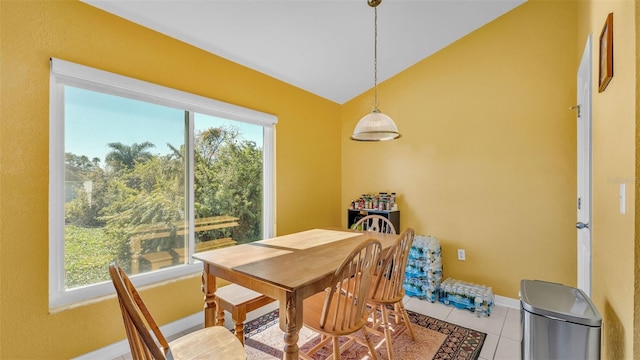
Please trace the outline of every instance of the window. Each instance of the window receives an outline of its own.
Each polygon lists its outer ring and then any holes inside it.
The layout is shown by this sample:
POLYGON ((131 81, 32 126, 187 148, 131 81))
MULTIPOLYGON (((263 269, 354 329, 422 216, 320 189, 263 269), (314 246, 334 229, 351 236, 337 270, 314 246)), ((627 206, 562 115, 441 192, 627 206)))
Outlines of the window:
POLYGON ((201 271, 201 267, 190 258, 194 252, 258 240, 272 236, 274 232, 273 180, 275 116, 236 106, 57 59, 52 59, 50 86, 50 197, 49 205, 50 283, 49 305, 52 309, 113 292, 108 275, 108 262, 116 261, 125 268, 137 285, 143 285, 201 271))

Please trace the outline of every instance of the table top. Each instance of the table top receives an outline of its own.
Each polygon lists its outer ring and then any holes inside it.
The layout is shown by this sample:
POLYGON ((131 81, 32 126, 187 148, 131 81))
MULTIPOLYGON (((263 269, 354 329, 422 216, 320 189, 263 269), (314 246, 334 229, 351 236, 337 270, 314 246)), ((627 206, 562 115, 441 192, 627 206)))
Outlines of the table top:
POLYGON ((399 235, 347 230, 314 229, 264 240, 193 254, 194 258, 221 268, 244 274, 252 278, 275 285, 288 291, 293 291, 303 288, 331 275, 353 248, 366 239, 375 238, 381 242, 383 249, 390 247, 399 235))

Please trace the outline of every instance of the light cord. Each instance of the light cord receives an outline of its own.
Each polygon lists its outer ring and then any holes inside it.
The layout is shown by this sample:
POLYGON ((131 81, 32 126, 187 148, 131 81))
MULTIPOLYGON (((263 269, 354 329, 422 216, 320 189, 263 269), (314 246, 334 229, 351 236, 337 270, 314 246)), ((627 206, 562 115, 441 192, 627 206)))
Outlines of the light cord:
POLYGON ((375 6, 374 9, 374 107, 373 111, 378 111, 378 107, 377 84, 377 6, 375 6))

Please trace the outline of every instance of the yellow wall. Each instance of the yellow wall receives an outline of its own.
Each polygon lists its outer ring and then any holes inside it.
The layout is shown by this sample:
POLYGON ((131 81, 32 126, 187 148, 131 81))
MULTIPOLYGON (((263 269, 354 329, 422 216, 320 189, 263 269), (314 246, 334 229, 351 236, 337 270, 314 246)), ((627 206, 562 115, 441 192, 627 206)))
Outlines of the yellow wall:
MULTIPOLYGON (((57 57, 277 115, 277 223, 279 235, 313 227, 345 225, 347 204, 362 192, 398 191, 403 228, 413 226, 419 233, 436 235, 443 244, 445 276, 492 285, 498 294, 516 299, 520 278, 536 278, 576 285, 575 206, 575 114, 567 109, 575 103, 575 76, 587 33, 599 34, 607 13, 614 12, 615 76, 606 91, 593 97, 594 145, 594 300, 604 316, 604 359, 640 358, 640 309, 640 296, 634 296, 634 268, 635 204, 640 202, 639 181, 627 183, 627 215, 617 213, 617 183, 611 179, 640 177, 635 152, 637 98, 635 65, 640 64, 636 54, 638 1, 530 1, 384 83, 379 88, 381 109, 395 119, 404 137, 394 142, 370 144, 347 141, 356 121, 371 109, 371 91, 341 106, 75 1, 0 1, 0 309, 0 358, 70 358, 125 338, 115 299, 50 315, 47 308, 48 250, 48 58, 57 57), (466 248, 468 261, 460 262, 454 259, 456 248, 466 248)), ((160 324, 172 321, 200 310, 199 276, 144 291, 143 295, 160 324)))
POLYGON ((403 136, 397 141, 381 143, 360 143, 347 140, 357 120, 370 109, 372 94, 368 92, 344 105, 342 139, 343 205, 364 192, 395 191, 400 194, 401 228, 411 226, 420 234, 432 234, 438 238, 443 248, 444 276, 492 286, 498 295, 517 298, 521 279, 542 279, 576 286, 576 235, 575 231, 576 163, 576 136, 575 113, 567 109, 576 102, 576 2, 529 1, 380 85, 379 90, 380 109, 395 120, 403 136), (457 261, 457 248, 465 248, 467 261, 457 261))
POLYGON ((634 336, 634 248, 636 207, 634 202, 638 185, 636 175, 636 33, 634 1, 600 1, 578 2, 578 44, 583 47, 589 32, 593 37, 593 142, 593 285, 592 297, 603 317, 603 358, 614 359, 632 359, 634 336), (614 76, 604 92, 598 93, 599 36, 608 13, 613 13, 614 76), (619 183, 627 183, 627 212, 624 216, 619 211, 619 183))
MULTIPOLYGON (((277 127, 277 229, 280 234, 316 227, 340 225, 342 207, 337 196, 326 196, 340 191, 340 106, 296 88, 116 17, 77 1, 0 1, 0 8, 0 185, 2 200, 0 204, 0 267, 1 285, 0 358, 70 358, 124 339, 124 330, 116 301, 112 299, 55 314, 48 314, 48 155, 49 57, 56 57, 277 115, 279 119, 277 127), (300 134, 314 134, 306 138, 300 134)), ((197 312, 202 306, 199 275, 190 279, 155 288, 142 293, 159 323, 166 323, 197 312)))

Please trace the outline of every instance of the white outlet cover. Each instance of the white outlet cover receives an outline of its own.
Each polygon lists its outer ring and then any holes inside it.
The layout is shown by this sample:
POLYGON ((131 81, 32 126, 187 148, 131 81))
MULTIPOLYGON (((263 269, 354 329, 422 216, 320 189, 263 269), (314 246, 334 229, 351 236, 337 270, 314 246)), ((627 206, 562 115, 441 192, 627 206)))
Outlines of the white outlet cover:
POLYGON ((463 262, 466 258, 465 254, 465 250, 463 249, 458 249, 458 260, 463 260, 463 262))

